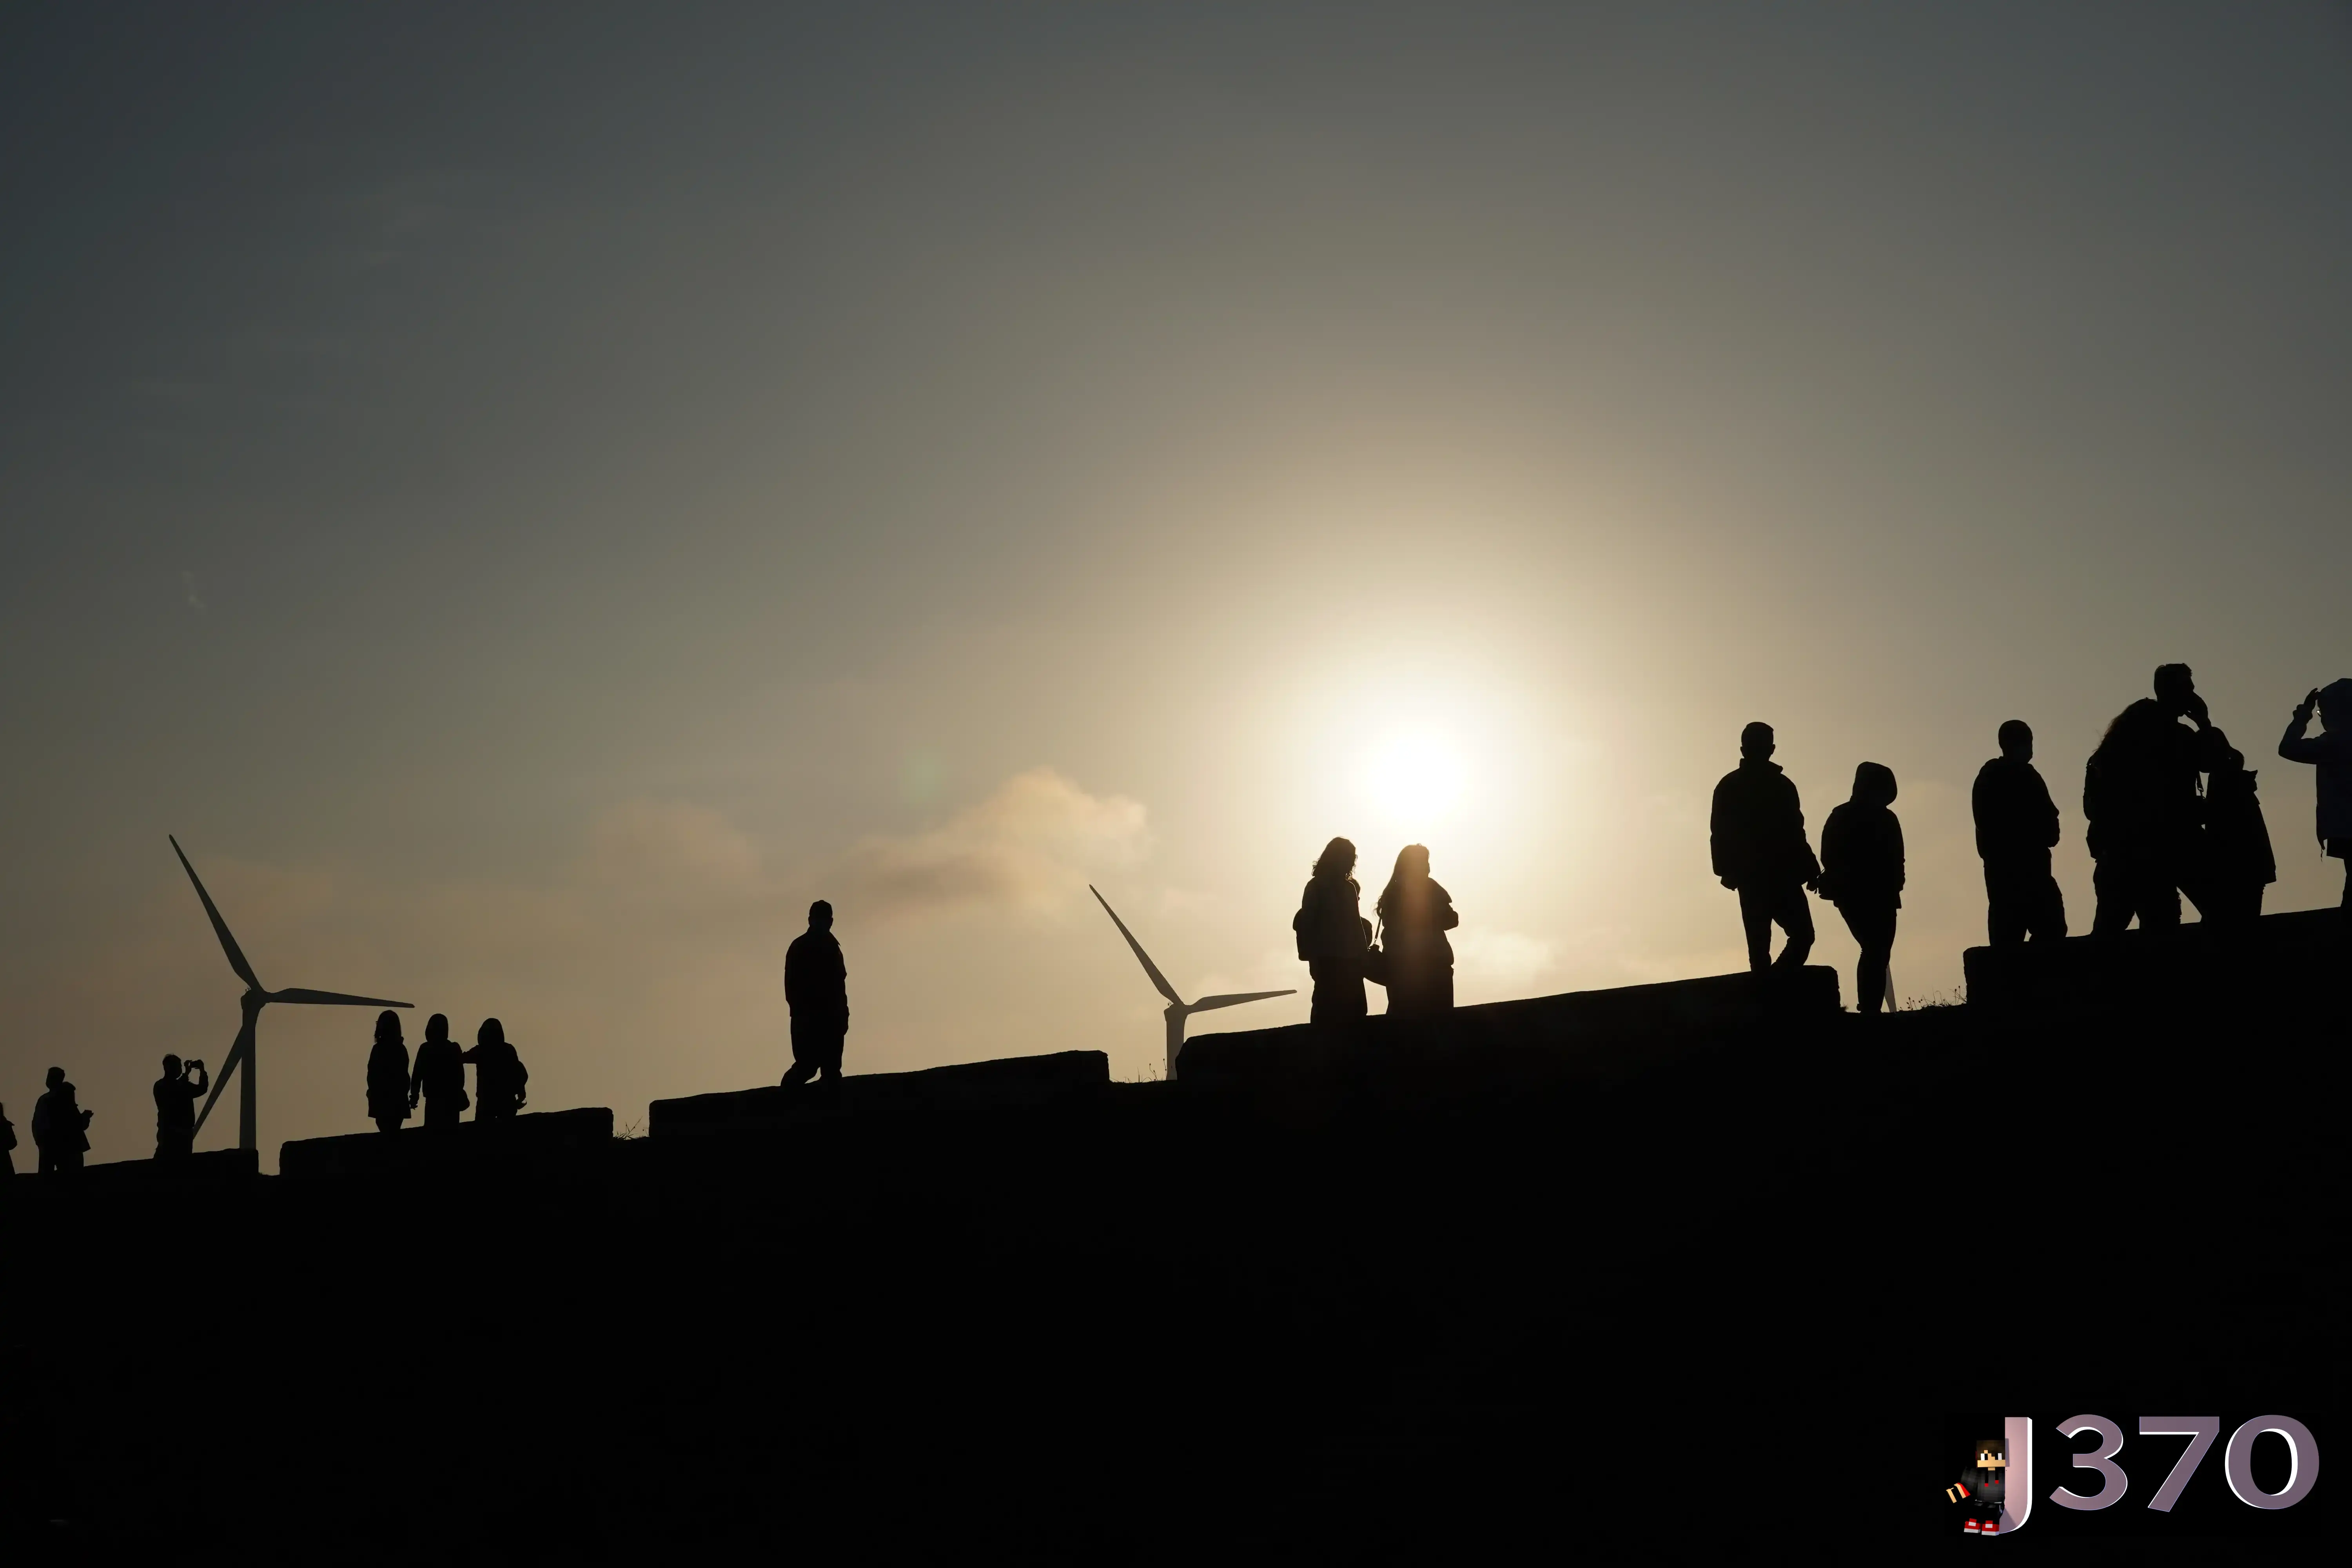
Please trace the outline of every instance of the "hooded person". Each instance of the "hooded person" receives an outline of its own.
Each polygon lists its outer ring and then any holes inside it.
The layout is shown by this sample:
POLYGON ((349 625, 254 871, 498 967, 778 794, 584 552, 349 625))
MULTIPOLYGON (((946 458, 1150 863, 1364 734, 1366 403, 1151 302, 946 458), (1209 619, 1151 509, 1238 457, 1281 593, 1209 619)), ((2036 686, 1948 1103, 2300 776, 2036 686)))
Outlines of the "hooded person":
POLYGON ((466 1089, 465 1057, 460 1047, 450 1038, 447 1016, 436 1013, 427 1019, 424 1038, 416 1050, 409 1099, 412 1110, 422 1100, 425 1128, 434 1130, 455 1128, 470 1102, 466 1089))
POLYGON ((1710 849, 1714 871, 1724 887, 1737 891, 1751 970, 1801 968, 1816 937, 1805 890, 1817 885, 1822 869, 1806 838, 1798 790, 1771 758, 1777 744, 1772 726, 1759 721, 1747 724, 1740 734, 1741 763, 1715 786, 1710 813, 1710 849), (1787 938, 1777 962, 1769 953, 1772 925, 1780 924, 1787 938))
POLYGON ((1333 837, 1316 861, 1293 922, 1298 958, 1307 963, 1314 984, 1310 1020, 1318 1026, 1346 1026, 1368 1016, 1365 985, 1370 927, 1360 912, 1360 886, 1352 875, 1357 858, 1356 847, 1346 837, 1333 837))
POLYGON ((382 1012, 375 1023, 374 1038, 366 1070, 367 1113, 381 1131, 387 1133, 396 1132, 411 1113, 411 1062, 397 1013, 388 1009, 382 1012))
POLYGON ((1888 998, 1891 955, 1906 877, 1904 842, 1899 821, 1890 808, 1897 795, 1897 783, 1890 768, 1865 761, 1857 766, 1851 798, 1832 810, 1822 834, 1820 891, 1835 904, 1861 950, 1856 976, 1856 1005, 1862 1014, 1876 1014, 1888 998))
POLYGON ((2284 759, 2316 766, 2316 831, 2325 854, 2347 863, 2342 908, 2347 921, 2352 921, 2352 678, 2313 689, 2294 710, 2278 749, 2284 759), (2325 732, 2314 738, 2306 733, 2315 709, 2322 720, 2325 732))
POLYGON ((1399 854, 1390 880, 1377 900, 1389 1000, 1388 1016, 1399 1017, 1433 1017, 1450 1013, 1454 1006, 1454 952, 1444 933, 1460 923, 1447 890, 1430 877, 1430 851, 1422 845, 1408 845, 1399 854))

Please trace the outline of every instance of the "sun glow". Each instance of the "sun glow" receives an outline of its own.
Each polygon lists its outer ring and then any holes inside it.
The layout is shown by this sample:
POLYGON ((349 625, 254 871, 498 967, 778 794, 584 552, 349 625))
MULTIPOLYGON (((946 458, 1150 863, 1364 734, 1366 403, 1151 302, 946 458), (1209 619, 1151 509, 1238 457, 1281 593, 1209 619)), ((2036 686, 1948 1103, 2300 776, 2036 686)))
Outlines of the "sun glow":
POLYGON ((1367 764, 1366 784, 1370 802, 1396 827, 1416 834, 1446 819, 1463 795, 1466 774, 1462 757, 1448 737, 1428 729, 1393 733, 1374 750, 1367 764))

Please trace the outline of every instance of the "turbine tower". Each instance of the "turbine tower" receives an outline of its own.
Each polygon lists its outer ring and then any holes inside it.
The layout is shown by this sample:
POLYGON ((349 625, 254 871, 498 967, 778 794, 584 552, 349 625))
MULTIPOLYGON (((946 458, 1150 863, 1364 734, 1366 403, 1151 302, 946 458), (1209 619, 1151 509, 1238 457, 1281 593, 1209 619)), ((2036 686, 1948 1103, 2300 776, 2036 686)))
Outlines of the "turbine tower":
POLYGON ((1167 1078, 1171 1081, 1177 1077, 1177 1062, 1183 1044, 1186 1021, 1192 1014, 1296 993, 1296 989, 1208 996, 1188 1004, 1183 1001, 1097 889, 1089 885, 1089 889, 1102 904, 1159 992, 1170 1002, 1163 1014, 1166 1023, 1167 1078))
POLYGON ((232 1048, 213 1079, 211 1091, 194 1124, 199 1132, 232 1076, 242 1068, 239 1107, 239 1149, 257 1150, 255 1057, 257 1022, 262 1006, 273 1002, 360 1005, 385 1008, 408 1008, 409 1003, 300 988, 269 992, 262 986, 174 836, 170 841, 197 893, 231 967, 247 988, 239 1000, 243 1022, 232 1048))

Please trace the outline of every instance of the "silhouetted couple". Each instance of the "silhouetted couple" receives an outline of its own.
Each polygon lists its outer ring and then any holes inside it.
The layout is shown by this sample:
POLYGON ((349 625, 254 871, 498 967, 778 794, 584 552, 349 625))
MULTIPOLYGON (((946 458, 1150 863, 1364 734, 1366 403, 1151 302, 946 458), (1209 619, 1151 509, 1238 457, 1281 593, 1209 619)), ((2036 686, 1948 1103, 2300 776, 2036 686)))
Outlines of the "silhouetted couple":
POLYGON ((2243 923, 2259 917, 2263 889, 2275 877, 2275 866, 2255 789, 2255 774, 2210 720, 2188 666, 2171 663, 2155 670, 2153 697, 2136 700, 2116 717, 2086 764, 2084 797, 2088 847, 2095 862, 2094 934, 2119 934, 2137 919, 2143 931, 2175 931, 2181 922, 2180 897, 2185 891, 2208 923, 2243 923))
POLYGON ((791 1018, 791 1042, 793 1062, 781 1081, 783 1088, 799 1088, 822 1074, 822 1084, 829 1090, 838 1089, 849 1017, 845 982, 845 963, 837 939, 832 933, 835 911, 828 901, 820 900, 809 906, 807 930, 788 946, 785 969, 785 990, 791 1018))
POLYGON ((2295 709, 2278 749, 2283 759, 2317 765, 2317 834, 2326 855, 2346 861, 2346 880, 2341 907, 2347 921, 2352 921, 2352 678, 2311 691, 2295 709), (2314 738, 2305 734, 2315 709, 2323 720, 2324 732, 2314 738))
POLYGON ((210 1086, 201 1059, 184 1063, 178 1056, 168 1054, 161 1059, 163 1074, 152 1088, 157 1114, 156 1160, 184 1159, 192 1154, 195 1121, 195 1105, 210 1086))
POLYGON ((1806 894, 1815 890, 1834 902, 1861 950, 1856 980, 1856 1008, 1873 1015, 1889 1001, 1889 969, 1906 877, 1905 847, 1899 821, 1890 808, 1898 792, 1893 771, 1874 762, 1858 764, 1850 799, 1833 809, 1823 829, 1822 858, 1817 860, 1806 837, 1798 790, 1772 758, 1777 741, 1771 726, 1759 721, 1742 729, 1740 765, 1717 783, 1710 816, 1712 864, 1722 885, 1738 892, 1751 972, 1790 973, 1803 966, 1817 935, 1806 894), (1769 952, 1772 926, 1780 925, 1787 939, 1777 961, 1769 952))
POLYGON ((1350 840, 1335 837, 1318 858, 1293 923, 1298 956, 1307 963, 1314 984, 1309 1017, 1317 1025, 1345 1027, 1367 1016, 1366 979, 1387 987, 1389 1016, 1427 1018, 1449 1014, 1454 1005, 1453 952, 1445 932, 1460 924, 1448 892, 1431 878, 1429 850, 1412 844, 1401 850, 1387 885, 1376 901, 1380 931, 1360 914, 1360 887, 1352 876, 1358 855, 1350 840))
POLYGON ((86 1131, 95 1113, 79 1107, 75 1086, 68 1082, 61 1067, 50 1067, 46 1076, 47 1090, 37 1102, 30 1129, 38 1152, 39 1173, 65 1173, 81 1170, 89 1145, 86 1131))
POLYGON ((417 1047, 412 1074, 396 1013, 387 1010, 380 1015, 368 1069, 368 1110, 381 1131, 394 1133, 421 1101, 426 1130, 455 1128, 469 1104, 476 1104, 476 1121, 511 1120, 527 1101, 528 1071, 497 1018, 486 1018, 478 1027, 476 1047, 462 1050, 450 1037, 447 1016, 436 1013, 427 1019, 425 1036, 417 1047), (475 1066, 477 1100, 468 1097, 466 1086, 466 1067, 475 1066))

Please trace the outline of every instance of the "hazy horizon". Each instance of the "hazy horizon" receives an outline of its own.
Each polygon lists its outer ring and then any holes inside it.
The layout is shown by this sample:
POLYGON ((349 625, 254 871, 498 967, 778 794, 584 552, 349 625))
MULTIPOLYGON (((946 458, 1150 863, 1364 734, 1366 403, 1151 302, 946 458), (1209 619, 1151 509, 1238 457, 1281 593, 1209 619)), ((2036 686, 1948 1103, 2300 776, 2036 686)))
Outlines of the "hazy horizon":
MULTIPOLYGON (((1893 973, 1903 997, 1948 996, 1984 939, 1966 794, 1997 727, 2023 717, 2065 818, 2058 869, 2074 930, 2087 931, 2081 767, 2105 722, 2164 661, 2190 663, 2220 724, 2258 770, 2280 876, 2270 910, 2333 904, 2342 885, 2313 839, 2313 773, 2273 754, 2294 702, 2352 670, 2352 20, 2340 5, 22 10, 0 24, 9 874, 0 1097, 32 1163, 29 1114, 52 1062, 94 1110, 93 1162, 148 1154, 152 1081, 166 1050, 219 1064, 237 1026, 236 984, 165 840, 176 833, 262 979, 502 1019, 531 1070, 531 1110, 610 1105, 774 1081, 789 1060, 782 965, 810 900, 839 910, 856 1072, 1100 1047, 1133 1079, 1157 1069, 1160 1003, 1084 888, 1097 884, 1186 994, 1299 986, 1303 994, 1204 1016, 1195 1033, 1302 1021, 1304 972, 1287 924, 1310 862, 1334 833, 1362 849, 1368 907, 1400 847, 1425 842, 1461 916, 1464 1003, 1722 972, 1743 965, 1736 902, 1708 874, 1707 792, 1770 721, 1810 827, 1845 797, 1856 763, 1893 768, 1911 850, 1893 973)), ((273 1007, 262 1020, 264 1159, 284 1140, 364 1129, 370 1013, 273 1007)), ((1854 945, 1826 904, 1815 961, 1836 964, 1850 1000, 1854 945)), ((198 1146, 235 1142, 226 1100, 198 1146)))

